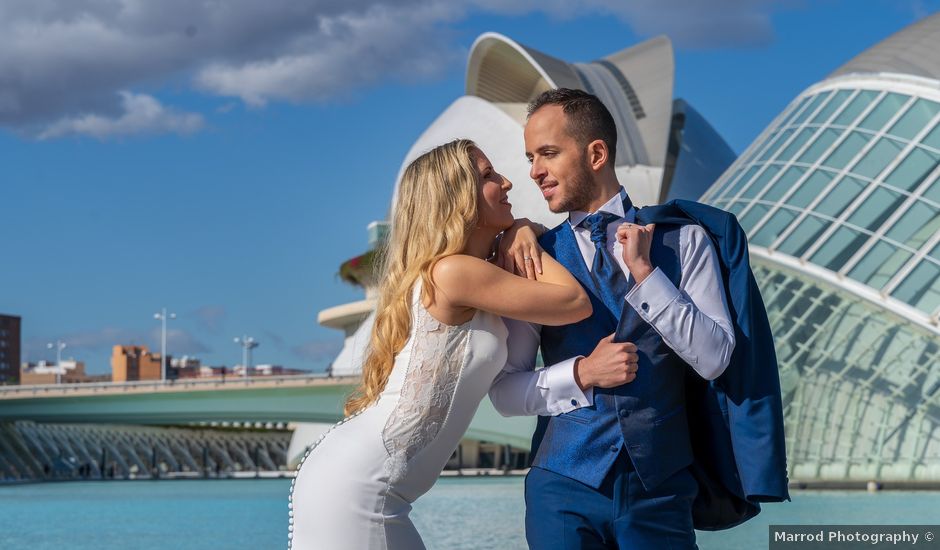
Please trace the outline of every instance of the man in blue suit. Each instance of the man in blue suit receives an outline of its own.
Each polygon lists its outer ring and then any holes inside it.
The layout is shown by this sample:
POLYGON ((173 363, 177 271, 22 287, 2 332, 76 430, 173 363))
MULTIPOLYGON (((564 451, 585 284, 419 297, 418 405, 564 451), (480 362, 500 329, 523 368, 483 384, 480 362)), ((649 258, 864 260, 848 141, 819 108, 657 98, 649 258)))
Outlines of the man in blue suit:
MULTIPOLYGON (((613 170, 617 135, 613 118, 597 97, 578 90, 559 89, 545 92, 530 104, 525 134, 526 154, 532 165, 530 173, 552 212, 568 212, 568 220, 548 232, 530 225, 514 229, 505 236, 510 250, 517 231, 537 231, 541 246, 576 276, 591 296, 594 314, 580 323, 559 327, 540 327, 510 320, 509 360, 489 393, 494 406, 504 415, 540 415, 532 446, 532 467, 526 481, 526 535, 531 549, 632 548, 696 548, 692 508, 704 475, 691 443, 705 434, 727 432, 728 399, 724 393, 707 390, 732 362, 739 328, 729 309, 725 267, 708 230, 671 210, 653 213, 641 220, 613 170), (694 401, 705 411, 717 410, 715 422, 691 434, 687 411, 686 376, 700 381, 694 401), (535 355, 540 346, 546 368, 535 370, 535 355), (643 226, 648 219, 662 222, 643 226)), ((756 514, 734 481, 730 497, 720 482, 740 477, 729 446, 721 446, 716 456, 706 457, 706 477, 719 478, 717 483, 706 483, 710 506, 723 510, 730 498, 732 515, 709 518, 707 528, 722 528, 756 514)), ((529 271, 534 258, 522 258, 524 268, 529 271)))

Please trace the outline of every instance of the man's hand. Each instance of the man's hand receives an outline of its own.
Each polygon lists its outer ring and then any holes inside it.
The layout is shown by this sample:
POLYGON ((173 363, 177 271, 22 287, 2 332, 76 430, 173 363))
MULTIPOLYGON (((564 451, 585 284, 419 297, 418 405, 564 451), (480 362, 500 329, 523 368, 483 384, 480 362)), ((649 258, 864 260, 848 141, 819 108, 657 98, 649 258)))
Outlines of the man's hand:
POLYGON ((636 282, 640 283, 654 271, 650 258, 650 250, 655 223, 645 226, 635 224, 623 223, 617 230, 617 239, 623 247, 623 258, 626 265, 636 282))
POLYGON ((536 273, 542 273, 541 254, 542 250, 537 241, 538 236, 545 232, 544 227, 525 218, 516 219, 512 227, 505 231, 498 247, 496 264, 511 273, 515 273, 533 280, 536 280, 536 273))
POLYGON ((613 341, 614 333, 600 341, 593 352, 587 357, 575 361, 574 372, 575 380, 582 391, 592 387, 611 388, 631 382, 635 379, 638 366, 638 356, 636 344, 630 343, 617 343, 613 341))

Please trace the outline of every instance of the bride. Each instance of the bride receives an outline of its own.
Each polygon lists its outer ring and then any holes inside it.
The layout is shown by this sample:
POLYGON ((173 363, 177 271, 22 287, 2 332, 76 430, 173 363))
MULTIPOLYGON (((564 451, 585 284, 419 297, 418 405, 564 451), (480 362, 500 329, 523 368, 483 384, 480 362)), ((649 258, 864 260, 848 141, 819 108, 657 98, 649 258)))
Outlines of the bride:
POLYGON ((375 549, 408 550, 425 548, 408 515, 413 502, 432 487, 460 440, 492 382, 505 364, 507 331, 501 316, 547 325, 577 323, 591 314, 591 304, 579 283, 548 254, 541 256, 541 274, 534 268, 535 242, 523 262, 535 280, 513 274, 487 261, 497 235, 515 224, 506 194, 513 184, 494 170, 486 156, 470 140, 457 140, 433 149, 410 164, 402 177, 394 212, 369 352, 364 363, 361 385, 346 404, 347 419, 335 426, 306 454, 291 489, 291 545, 296 549, 349 550, 375 549))

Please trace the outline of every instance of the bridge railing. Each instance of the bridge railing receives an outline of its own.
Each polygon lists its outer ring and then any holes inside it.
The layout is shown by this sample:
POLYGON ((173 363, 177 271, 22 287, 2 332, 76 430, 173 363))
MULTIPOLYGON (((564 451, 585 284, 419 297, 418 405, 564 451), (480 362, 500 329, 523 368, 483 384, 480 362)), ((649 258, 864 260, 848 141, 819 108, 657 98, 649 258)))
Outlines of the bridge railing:
POLYGON ((312 373, 308 375, 235 376, 204 378, 187 378, 162 381, 158 380, 148 381, 73 383, 21 385, 0 386, 0 398, 51 395, 60 396, 72 393, 113 393, 117 391, 140 391, 165 389, 182 390, 208 389, 222 386, 229 387, 250 387, 256 385, 276 385, 289 382, 295 384, 299 383, 306 384, 328 381, 334 381, 338 384, 351 383, 358 377, 341 377, 331 376, 325 373, 312 373))

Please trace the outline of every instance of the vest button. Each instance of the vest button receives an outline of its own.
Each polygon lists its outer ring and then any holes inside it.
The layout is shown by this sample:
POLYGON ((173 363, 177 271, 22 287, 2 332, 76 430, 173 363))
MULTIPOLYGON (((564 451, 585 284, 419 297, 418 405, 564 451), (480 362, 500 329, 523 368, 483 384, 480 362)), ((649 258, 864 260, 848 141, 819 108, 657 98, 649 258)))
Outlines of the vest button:
POLYGON ((622 417, 626 417, 630 414, 628 410, 626 409, 620 409, 619 411, 619 415, 622 417))
POLYGON ((619 451, 620 447, 619 445, 611 445, 609 449, 611 452, 615 453, 619 451))

